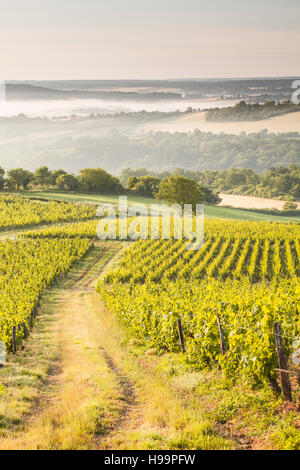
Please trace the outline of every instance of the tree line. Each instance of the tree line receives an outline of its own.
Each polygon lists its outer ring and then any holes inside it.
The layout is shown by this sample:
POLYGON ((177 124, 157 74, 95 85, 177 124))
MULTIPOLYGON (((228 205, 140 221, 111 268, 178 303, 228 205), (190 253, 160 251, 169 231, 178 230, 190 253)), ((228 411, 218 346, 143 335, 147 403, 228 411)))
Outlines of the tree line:
POLYGON ((222 108, 214 108, 207 111, 205 117, 207 121, 222 122, 229 121, 253 121, 266 119, 275 116, 292 112, 300 111, 300 105, 297 105, 288 100, 281 103, 277 103, 272 100, 266 102, 263 104, 254 103, 252 104, 248 104, 244 101, 239 102, 235 106, 222 108))
POLYGON ((287 167, 272 168, 260 174, 251 169, 233 168, 224 171, 212 170, 207 170, 203 172, 177 168, 173 171, 163 171, 159 172, 151 171, 145 168, 135 169, 123 169, 119 179, 100 168, 89 168, 81 169, 77 176, 61 169, 52 171, 46 166, 38 168, 33 172, 22 168, 8 170, 7 175, 0 166, 0 189, 4 190, 49 189, 49 188, 70 191, 79 191, 85 193, 121 194, 129 193, 139 196, 157 198, 161 200, 177 202, 181 204, 179 194, 184 193, 183 201, 190 200, 212 204, 217 204, 222 200, 218 197, 220 192, 269 198, 276 198, 283 199, 290 203, 300 200, 300 167, 294 164, 287 167))
POLYGON ((60 190, 65 190, 72 191, 77 190, 85 192, 116 193, 121 193, 124 189, 122 185, 118 179, 101 168, 87 168, 80 170, 78 176, 68 173, 64 170, 60 169, 51 171, 47 166, 43 166, 32 172, 22 168, 8 170, 6 175, 4 169, 0 168, 0 189, 12 190, 16 190, 32 188, 56 188, 60 190))
POLYGON ((211 204, 218 204, 221 200, 213 191, 206 187, 202 186, 193 180, 183 175, 168 175, 164 178, 147 175, 138 178, 134 176, 128 178, 126 186, 122 184, 119 179, 100 168, 87 168, 80 170, 78 176, 68 173, 63 170, 56 170, 52 171, 44 165, 33 172, 20 168, 8 170, 6 177, 4 169, 0 168, 0 189, 11 190, 18 190, 50 188, 55 189, 71 191, 80 191, 84 193, 117 194, 131 194, 150 197, 173 204, 176 203, 181 205, 188 204, 206 203, 211 204))
POLYGON ((214 170, 198 171, 188 170, 181 168, 176 168, 173 172, 168 171, 154 172, 144 168, 136 169, 132 169, 128 168, 123 170, 120 177, 122 184, 139 194, 146 196, 150 195, 157 187, 159 181, 172 175, 180 175, 195 181, 203 188, 206 188, 216 195, 221 192, 267 198, 275 198, 284 199, 288 201, 295 201, 300 200, 300 167, 294 164, 287 167, 272 168, 260 174, 251 169, 237 168, 233 168, 223 171, 214 170))

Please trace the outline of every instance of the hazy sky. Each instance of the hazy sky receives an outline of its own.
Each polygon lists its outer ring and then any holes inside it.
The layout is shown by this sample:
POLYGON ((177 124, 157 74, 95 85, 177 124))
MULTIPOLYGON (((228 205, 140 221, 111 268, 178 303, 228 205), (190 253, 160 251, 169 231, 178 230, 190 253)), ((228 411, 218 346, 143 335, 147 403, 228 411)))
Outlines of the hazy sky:
POLYGON ((73 79, 216 77, 278 76, 300 75, 300 0, 117 0, 0 0, 0 79, 73 79))

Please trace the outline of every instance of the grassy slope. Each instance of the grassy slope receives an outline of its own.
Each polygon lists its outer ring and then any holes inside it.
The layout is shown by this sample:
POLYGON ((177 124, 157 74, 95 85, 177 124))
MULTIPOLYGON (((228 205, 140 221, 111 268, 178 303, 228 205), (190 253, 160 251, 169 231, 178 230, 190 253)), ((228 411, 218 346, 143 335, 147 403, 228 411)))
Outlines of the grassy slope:
POLYGON ((261 221, 265 222, 267 221, 280 222, 284 222, 288 223, 291 222, 300 223, 300 218, 298 217, 273 215, 266 214, 257 210, 253 210, 247 209, 247 210, 235 208, 228 207, 206 206, 206 216, 212 218, 229 219, 261 221))
MULTIPOLYGON (((267 221, 282 222, 300 222, 299 217, 283 216, 272 215, 261 213, 257 211, 246 210, 228 207, 219 207, 206 205, 205 210, 206 217, 213 218, 247 220, 267 221)), ((118 196, 112 195, 89 195, 77 193, 73 193, 50 191, 33 191, 31 192, 21 192, 21 194, 31 197, 39 197, 47 199, 52 199, 70 202, 81 202, 79 203, 87 202, 97 204, 110 203, 114 204, 118 203, 118 196)), ((157 202, 154 199, 136 196, 128 196, 128 203, 142 203, 148 206, 157 202)))

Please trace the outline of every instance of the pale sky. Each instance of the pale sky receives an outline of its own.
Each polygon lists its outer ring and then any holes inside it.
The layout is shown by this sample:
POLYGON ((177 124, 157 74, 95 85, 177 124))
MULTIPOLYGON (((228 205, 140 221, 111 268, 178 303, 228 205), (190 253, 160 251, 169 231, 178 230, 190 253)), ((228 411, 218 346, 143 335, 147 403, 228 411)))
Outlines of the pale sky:
POLYGON ((0 80, 85 79, 139 79, 277 76, 300 76, 300 0, 109 0, 0 0, 0 80))

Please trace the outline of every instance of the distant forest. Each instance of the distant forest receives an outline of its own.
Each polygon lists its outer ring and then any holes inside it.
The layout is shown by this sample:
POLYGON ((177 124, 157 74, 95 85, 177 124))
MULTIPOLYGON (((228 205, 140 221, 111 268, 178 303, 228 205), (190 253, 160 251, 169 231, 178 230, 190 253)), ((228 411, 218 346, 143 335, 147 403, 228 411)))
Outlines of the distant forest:
POLYGON ((165 170, 171 171, 177 167, 200 171, 211 170, 228 170, 233 167, 250 168, 256 172, 260 173, 273 167, 286 166, 300 163, 300 134, 295 132, 284 134, 271 134, 264 131, 259 133, 235 135, 206 133, 196 130, 191 133, 174 133, 164 132, 148 133, 135 137, 130 137, 113 130, 105 135, 97 137, 92 136, 80 137, 76 139, 69 136, 57 137, 44 143, 40 141, 27 141, 23 139, 18 142, 7 143, 0 147, 0 165, 7 168, 16 167, 24 167, 31 169, 46 165, 54 169, 63 168, 70 172, 76 172, 85 167, 100 167, 115 174, 120 174, 123 168, 137 168, 144 167, 150 170, 158 171, 165 170))
POLYGON ((215 108, 211 109, 206 112, 206 120, 214 122, 223 122, 246 121, 264 120, 274 116, 300 111, 300 105, 295 104, 290 101, 286 101, 282 103, 277 103, 274 101, 268 101, 263 104, 248 104, 243 101, 232 107, 220 108, 215 108))

